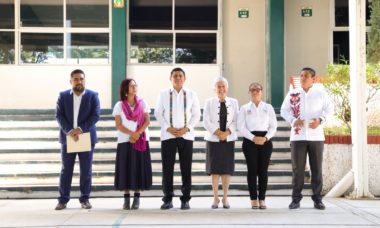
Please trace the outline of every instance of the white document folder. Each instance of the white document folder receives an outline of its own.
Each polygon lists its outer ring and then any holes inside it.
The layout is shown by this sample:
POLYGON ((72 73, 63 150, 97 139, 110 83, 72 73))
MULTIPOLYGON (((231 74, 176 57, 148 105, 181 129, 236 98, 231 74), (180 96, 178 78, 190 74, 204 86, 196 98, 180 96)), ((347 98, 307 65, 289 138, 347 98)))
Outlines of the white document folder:
POLYGON ((71 136, 66 136, 67 144, 67 153, 68 153, 89 152, 91 149, 91 139, 89 131, 88 133, 85 133, 79 134, 79 138, 78 141, 75 142, 71 136))

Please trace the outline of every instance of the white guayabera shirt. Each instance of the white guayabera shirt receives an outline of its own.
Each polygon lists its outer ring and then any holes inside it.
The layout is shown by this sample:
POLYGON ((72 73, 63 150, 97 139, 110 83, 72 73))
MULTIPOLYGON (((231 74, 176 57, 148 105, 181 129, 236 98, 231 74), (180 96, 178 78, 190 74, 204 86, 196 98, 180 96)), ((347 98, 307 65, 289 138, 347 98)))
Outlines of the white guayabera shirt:
POLYGON ((285 98, 281 107, 281 116, 292 126, 291 132, 290 141, 299 141, 303 140, 312 141, 323 141, 325 140, 323 128, 322 124, 326 122, 326 120, 332 117, 334 112, 334 108, 333 104, 324 89, 313 86, 306 92, 301 88, 295 89, 289 92, 285 98), (322 120, 320 125, 315 129, 309 128, 309 124, 314 118, 318 119, 319 118, 322 120), (294 122, 298 119, 304 120, 304 125, 302 128, 298 129, 294 126, 294 122))

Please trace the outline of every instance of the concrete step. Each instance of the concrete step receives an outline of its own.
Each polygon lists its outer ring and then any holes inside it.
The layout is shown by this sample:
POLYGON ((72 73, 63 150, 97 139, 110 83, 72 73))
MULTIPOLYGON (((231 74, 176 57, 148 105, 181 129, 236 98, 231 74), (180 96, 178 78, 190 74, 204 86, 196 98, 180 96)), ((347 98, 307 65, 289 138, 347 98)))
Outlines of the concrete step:
MULTIPOLYGON (((9 188, 14 187, 25 187, 25 188, 33 186, 54 186, 57 188, 59 181, 59 175, 54 175, 43 177, 31 176, 9 177, 2 177, 0 190, 9 188)), ((113 185, 114 181, 114 176, 112 172, 108 175, 98 175, 97 176, 95 172, 92 179, 93 186, 102 185, 113 185)), ((291 181, 291 176, 282 176, 274 175, 270 173, 268 180, 268 185, 282 184, 286 185, 290 185, 291 181)), ((203 175, 192 176, 192 183, 195 185, 203 184, 207 185, 211 185, 211 177, 203 173, 203 175)), ((247 185, 247 180, 246 175, 235 175, 231 177, 231 184, 236 184, 247 185)), ((162 181, 162 177, 158 175, 153 175, 153 185, 161 186, 162 181)), ((174 176, 173 183, 176 185, 181 185, 181 176, 177 174, 174 176)), ((79 176, 76 172, 73 177, 72 185, 79 185, 79 176)), ((305 176, 305 183, 309 183, 309 178, 305 176)))
MULTIPOLYGON (((59 175, 61 168, 61 163, 47 163, 41 162, 39 163, 31 163, 11 164, 2 164, 0 167, 0 177, 25 176, 36 176, 42 177, 46 174, 46 176, 59 175)), ((108 175, 109 173, 113 173, 115 169, 115 163, 99 163, 95 162, 92 167, 92 170, 95 175, 100 174, 108 175)), ((291 175, 291 164, 286 164, 279 163, 270 165, 269 172, 274 175, 291 175)), ((194 175, 201 174, 201 175, 205 173, 205 163, 202 161, 193 161, 192 166, 192 170, 194 175)), ((247 171, 246 164, 242 163, 235 163, 236 175, 244 175, 247 171)), ((152 162, 152 171, 159 175, 162 171, 162 162, 152 162)), ((181 171, 178 162, 175 164, 174 171, 177 172, 181 171)), ((79 172, 79 163, 76 163, 74 167, 75 172, 79 172)))
MULTIPOLYGON (((60 149, 60 144, 56 141, 2 141, 0 145, 0 153, 5 152, 12 152, 12 150, 22 150, 24 149, 33 150, 60 149)), ((99 140, 95 148, 99 150, 104 149, 115 149, 117 146, 116 140, 112 142, 107 141, 99 140)), ((274 141, 273 143, 274 151, 278 151, 281 150, 286 149, 287 152, 289 148, 289 141, 274 141)), ((194 141, 193 146, 195 150, 205 150, 205 141, 194 141)), ((150 144, 150 148, 161 148, 161 141, 152 141, 148 144, 150 144)), ((237 141, 235 144, 235 148, 238 150, 241 149, 241 142, 237 141)))

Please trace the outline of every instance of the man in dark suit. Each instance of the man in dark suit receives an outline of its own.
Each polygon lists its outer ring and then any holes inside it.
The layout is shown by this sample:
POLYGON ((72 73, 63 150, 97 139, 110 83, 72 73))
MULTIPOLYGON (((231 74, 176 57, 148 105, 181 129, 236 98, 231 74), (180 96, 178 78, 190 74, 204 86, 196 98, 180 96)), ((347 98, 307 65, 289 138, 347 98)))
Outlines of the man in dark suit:
POLYGON ((96 127, 95 125, 100 117, 100 106, 97 92, 85 89, 85 73, 81 70, 78 69, 71 72, 70 84, 72 85, 72 89, 61 92, 58 99, 56 109, 56 116, 60 129, 59 141, 61 144, 61 153, 62 167, 60 177, 59 190, 60 196, 55 210, 61 210, 66 208, 66 204, 70 199, 70 194, 73 172, 76 156, 78 154, 80 166, 80 188, 81 194, 79 199, 82 208, 87 209, 93 208, 92 207, 89 200, 91 190, 92 172, 92 163, 94 147, 97 142, 96 127), (67 148, 66 137, 72 137, 73 141, 77 141, 80 134, 90 132, 91 140, 91 150, 89 151, 77 153, 67 153, 67 148))

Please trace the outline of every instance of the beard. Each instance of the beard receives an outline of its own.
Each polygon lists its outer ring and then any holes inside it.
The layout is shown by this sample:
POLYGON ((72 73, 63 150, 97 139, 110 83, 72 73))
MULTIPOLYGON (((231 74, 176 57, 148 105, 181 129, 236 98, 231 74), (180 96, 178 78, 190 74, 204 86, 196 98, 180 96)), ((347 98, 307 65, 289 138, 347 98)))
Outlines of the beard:
POLYGON ((73 87, 73 91, 78 93, 82 93, 84 90, 85 89, 84 86, 80 85, 77 85, 73 87))

